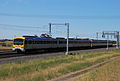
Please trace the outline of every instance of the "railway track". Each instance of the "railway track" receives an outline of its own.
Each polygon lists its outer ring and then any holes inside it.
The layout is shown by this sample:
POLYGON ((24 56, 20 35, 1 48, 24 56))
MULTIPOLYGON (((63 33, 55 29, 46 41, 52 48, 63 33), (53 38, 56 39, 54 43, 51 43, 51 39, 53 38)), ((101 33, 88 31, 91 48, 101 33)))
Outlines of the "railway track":
POLYGON ((0 59, 4 58, 8 58, 15 57, 23 55, 24 54, 16 54, 18 53, 11 51, 13 50, 0 50, 0 59))
MULTIPOLYGON (((26 56, 35 55, 44 54, 51 53, 49 54, 54 53, 58 54, 57 53, 59 52, 53 52, 47 51, 47 52, 42 50, 42 51, 36 53, 36 52, 31 53, 27 54, 29 53, 25 54, 19 54, 15 52, 14 52, 11 50, 7 51, 0 51, 0 59, 3 58, 8 58, 15 57, 26 56)), ((104 49, 102 48, 100 49, 94 49, 82 50, 70 51, 69 54, 76 54, 84 52, 89 52, 96 51, 100 51, 104 49)), ((62 51, 61 53, 63 53, 62 51)))
POLYGON ((0 59, 3 58, 8 58, 15 57, 24 56, 24 54, 11 53, 6 53, 4 54, 0 54, 0 59))
MULTIPOLYGON (((47 52, 43 53, 44 52, 40 53, 36 53, 24 54, 18 54, 14 52, 11 51, 10 53, 6 52, 5 52, 1 54, 0 55, 0 64, 4 64, 17 62, 22 61, 27 61, 35 59, 41 59, 53 57, 64 56, 65 54, 65 52, 50 52, 52 53, 47 52)), ((97 49, 91 49, 83 50, 71 51, 68 53, 73 54, 77 54, 80 53, 78 54, 82 53, 95 52, 103 51, 107 49, 105 48, 101 48, 97 49)), ((116 49, 112 47, 112 48, 109 49, 116 49)))

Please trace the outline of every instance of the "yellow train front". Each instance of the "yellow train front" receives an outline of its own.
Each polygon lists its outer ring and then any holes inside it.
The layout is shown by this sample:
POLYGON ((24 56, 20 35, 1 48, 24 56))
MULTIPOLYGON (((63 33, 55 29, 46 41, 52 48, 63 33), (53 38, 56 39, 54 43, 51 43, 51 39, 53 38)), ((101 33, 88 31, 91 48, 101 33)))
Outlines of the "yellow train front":
POLYGON ((17 51, 17 53, 25 52, 25 37, 15 37, 13 41, 13 46, 12 50, 15 51, 17 51))

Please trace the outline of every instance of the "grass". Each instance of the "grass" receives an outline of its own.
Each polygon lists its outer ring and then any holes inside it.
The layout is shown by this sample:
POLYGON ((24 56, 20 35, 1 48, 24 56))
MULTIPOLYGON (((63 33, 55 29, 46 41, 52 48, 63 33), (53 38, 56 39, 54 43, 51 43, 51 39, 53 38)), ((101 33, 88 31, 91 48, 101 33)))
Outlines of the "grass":
POLYGON ((92 65, 103 61, 112 57, 118 56, 120 55, 120 51, 119 49, 117 50, 113 50, 101 52, 89 53, 85 53, 77 55, 73 55, 57 57, 44 59, 31 61, 25 62, 19 62, 10 64, 2 65, 0 67, 0 81, 45 81, 50 80, 54 78, 62 76, 68 73, 80 70, 84 68, 92 65))
POLYGON ((5 50, 7 50, 12 49, 12 45, 13 41, 2 41, 4 42, 0 42, 0 49, 5 50))
POLYGON ((6 47, 8 46, 0 46, 0 49, 3 50, 7 50, 12 49, 12 46, 6 47))
POLYGON ((89 72, 82 75, 78 78, 75 80, 73 81, 120 81, 120 59, 118 59, 120 58, 116 59, 113 61, 107 64, 106 64, 103 66, 89 72))

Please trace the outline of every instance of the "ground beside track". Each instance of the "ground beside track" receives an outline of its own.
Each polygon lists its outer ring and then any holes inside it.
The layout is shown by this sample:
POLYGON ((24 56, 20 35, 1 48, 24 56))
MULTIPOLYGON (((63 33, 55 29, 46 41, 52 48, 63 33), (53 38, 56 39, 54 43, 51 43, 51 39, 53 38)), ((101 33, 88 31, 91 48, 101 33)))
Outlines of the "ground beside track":
POLYGON ((49 80, 66 75, 67 74, 81 70, 88 67, 96 64, 99 63, 103 62, 111 58, 115 57, 120 56, 120 49, 116 49, 118 50, 110 50, 98 52, 80 53, 82 54, 74 55, 62 56, 49 58, 36 60, 23 62, 18 62, 10 64, 0 65, 0 81, 45 81, 49 80))
MULTIPOLYGON (((109 64, 113 61, 117 61, 115 60, 119 61, 117 60, 118 58, 120 63, 120 56, 116 56, 118 57, 115 57, 108 59, 104 61, 91 66, 75 72, 72 72, 62 77, 51 80, 49 81, 116 81, 120 81, 120 79, 118 80, 117 79, 119 78, 117 77, 115 78, 109 76, 111 75, 108 75, 111 70, 112 72, 110 74, 112 73, 112 76, 117 76, 113 74, 115 73, 116 75, 116 72, 119 77, 120 77, 119 73, 120 73, 120 72, 118 73, 117 73, 116 68, 118 67, 113 67, 115 68, 114 69, 109 66, 106 66, 109 68, 105 69, 105 68, 107 68, 103 66, 108 64, 107 63, 109 64), (99 74, 99 70, 102 72, 100 73, 99 74), (103 68, 104 67, 104 69, 100 69, 100 68, 103 68), (103 76, 100 76, 101 75, 103 76), (101 80, 102 79, 104 80, 101 80)), ((114 66, 114 64, 112 65, 111 63, 111 66, 114 66)), ((117 64, 115 65, 117 66, 117 64)), ((118 68, 119 67, 120 67, 119 65, 118 68)))
MULTIPOLYGON (((65 52, 55 52, 51 53, 53 52, 49 53, 45 52, 47 53, 42 52, 44 53, 38 53, 24 54, 14 54, 16 53, 11 51, 13 50, 0 50, 2 53, 0 53, 1 54, 2 54, 0 57, 0 64, 5 64, 17 62, 22 61, 28 61, 36 59, 51 58, 51 57, 64 56, 65 54, 65 52), (5 56, 3 55, 6 54, 5 56)), ((68 53, 73 54, 79 54, 83 53, 96 52, 104 51, 107 49, 105 48, 100 48, 96 49, 91 49, 81 50, 71 51, 68 53)), ((109 47, 109 50, 116 49, 115 47, 111 47, 110 49, 109 47)))
POLYGON ((85 73, 82 75, 77 76, 77 78, 71 81, 120 81, 120 58, 116 58, 118 59, 115 59, 109 63, 106 64, 100 67, 86 73, 85 73))

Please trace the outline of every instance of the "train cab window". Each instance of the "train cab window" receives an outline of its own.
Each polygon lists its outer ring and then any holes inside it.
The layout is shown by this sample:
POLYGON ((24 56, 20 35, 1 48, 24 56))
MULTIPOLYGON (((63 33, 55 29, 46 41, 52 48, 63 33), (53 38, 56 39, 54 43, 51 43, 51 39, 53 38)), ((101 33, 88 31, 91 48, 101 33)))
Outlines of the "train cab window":
POLYGON ((21 39, 14 39, 14 45, 23 45, 23 41, 25 40, 21 39))

